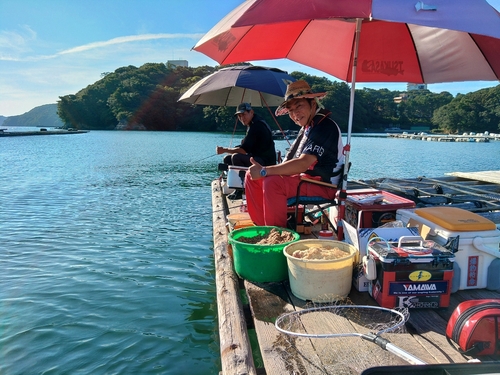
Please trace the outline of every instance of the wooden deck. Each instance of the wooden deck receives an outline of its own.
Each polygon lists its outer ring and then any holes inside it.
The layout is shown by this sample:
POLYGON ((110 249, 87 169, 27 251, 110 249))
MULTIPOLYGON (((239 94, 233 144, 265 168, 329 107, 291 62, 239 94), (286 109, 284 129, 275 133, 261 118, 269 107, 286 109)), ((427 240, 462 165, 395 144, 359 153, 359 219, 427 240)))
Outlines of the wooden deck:
MULTIPOLYGON (((326 339, 294 338, 279 332, 273 324, 280 314, 312 306, 311 304, 296 298, 291 292, 288 282, 274 283, 256 283, 240 280, 234 272, 230 246, 227 241, 228 227, 226 223, 226 214, 239 211, 239 202, 227 201, 221 191, 220 180, 215 180, 212 185, 213 224, 220 348, 223 375, 246 374, 361 374, 364 370, 378 366, 389 366, 408 365, 403 359, 359 337, 326 339), (256 336, 258 342, 251 344, 250 336, 256 336)), ((463 356, 450 345, 445 336, 445 330, 448 320, 456 306, 464 300, 487 298, 500 298, 500 291, 476 290, 459 291, 452 294, 449 308, 438 309, 412 309, 406 327, 398 333, 384 334, 393 344, 429 364, 465 363, 472 358, 463 356)), ((499 204, 494 198, 500 193, 500 184, 494 188, 488 183, 460 178, 463 186, 456 188, 457 177, 446 177, 440 180, 442 192, 441 197, 437 197, 434 181, 402 180, 381 180, 348 183, 350 189, 361 188, 368 186, 379 188, 399 185, 393 192, 412 197, 415 191, 410 189, 411 184, 419 191, 418 198, 436 202, 440 200, 469 196, 476 199, 485 191, 489 192, 487 198, 480 196, 483 214, 491 214, 499 204), (478 189, 479 184, 487 190, 478 189), (429 194, 424 194, 427 188, 429 194)), ((377 305, 367 293, 361 293, 352 288, 349 298, 354 304, 377 305)), ((500 361, 498 357, 486 357, 482 361, 500 361)), ((461 200, 462 205, 471 204, 461 200)), ((499 215, 495 223, 500 224, 499 215)), ((490 215, 494 220, 498 216, 490 215)))

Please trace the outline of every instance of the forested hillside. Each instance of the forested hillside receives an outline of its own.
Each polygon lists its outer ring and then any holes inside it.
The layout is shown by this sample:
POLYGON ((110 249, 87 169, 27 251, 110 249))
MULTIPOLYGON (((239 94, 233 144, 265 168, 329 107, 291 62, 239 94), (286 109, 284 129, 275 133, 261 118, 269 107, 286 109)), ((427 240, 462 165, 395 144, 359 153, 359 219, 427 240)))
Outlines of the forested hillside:
POLYGON ((11 116, 7 117, 3 123, 3 126, 9 126, 13 127, 18 126, 41 127, 61 127, 64 125, 62 121, 57 114, 57 104, 48 104, 36 107, 24 114, 15 116, 11 116))
MULTIPOLYGON (((134 66, 122 67, 113 72, 103 74, 100 80, 74 94, 60 97, 57 112, 67 127, 83 129, 114 129, 119 122, 131 129, 140 126, 148 130, 217 131, 232 131, 235 125, 234 108, 202 106, 195 106, 177 102, 181 94, 200 79, 214 72, 216 68, 208 66, 196 67, 177 67, 160 63, 148 63, 138 68, 134 66)), ((427 90, 404 92, 387 90, 356 89, 353 131, 380 130, 390 126, 398 126, 405 130, 414 127, 429 127, 441 132, 458 133, 468 131, 498 133, 500 120, 500 84, 495 87, 453 97, 449 92, 433 93, 427 90), (396 97, 402 98, 399 103, 394 102, 396 97)), ((295 78, 308 80, 314 91, 327 91, 329 95, 323 100, 324 106, 332 111, 332 115, 344 132, 347 128, 350 89, 348 84, 298 72, 291 72, 295 78)), ((256 109, 275 130, 279 127, 266 109, 256 109)), ((277 119, 283 129, 296 128, 287 117, 283 116, 277 119)))

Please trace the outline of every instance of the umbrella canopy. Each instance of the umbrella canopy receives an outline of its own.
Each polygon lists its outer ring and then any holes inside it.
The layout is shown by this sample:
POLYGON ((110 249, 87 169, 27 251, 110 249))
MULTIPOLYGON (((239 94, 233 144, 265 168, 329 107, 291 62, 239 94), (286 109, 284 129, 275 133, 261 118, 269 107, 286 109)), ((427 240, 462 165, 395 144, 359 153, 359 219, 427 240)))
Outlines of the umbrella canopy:
POLYGON ((221 69, 199 81, 191 87, 180 97, 179 101, 195 104, 221 106, 237 106, 244 101, 255 107, 274 107, 280 105, 283 101, 286 90, 287 84, 296 80, 285 72, 276 68, 272 68, 253 66, 235 66, 221 69))
MULTIPOLYGON (((328 73, 351 84, 347 140, 344 151, 346 166, 349 162, 349 156, 356 82, 394 82, 427 83, 488 80, 500 80, 500 14, 484 0, 367 0, 247 0, 225 17, 197 43, 194 49, 207 55, 221 64, 249 61, 285 58, 328 73)), ((345 168, 343 188, 343 198, 347 187, 347 168, 345 168)), ((342 197, 339 216, 343 218, 344 204, 342 197)), ((342 235, 342 228, 339 222, 339 239, 342 235)))
POLYGON ((348 82, 353 81, 355 47, 359 48, 356 82, 396 82, 429 83, 480 80, 500 80, 500 14, 484 0, 430 0, 426 2, 414 0, 290 0, 247 0, 225 17, 197 43, 194 49, 207 55, 222 64, 250 61, 286 58, 323 71, 348 82), (359 43, 355 44, 356 30, 356 19, 361 20, 359 43))

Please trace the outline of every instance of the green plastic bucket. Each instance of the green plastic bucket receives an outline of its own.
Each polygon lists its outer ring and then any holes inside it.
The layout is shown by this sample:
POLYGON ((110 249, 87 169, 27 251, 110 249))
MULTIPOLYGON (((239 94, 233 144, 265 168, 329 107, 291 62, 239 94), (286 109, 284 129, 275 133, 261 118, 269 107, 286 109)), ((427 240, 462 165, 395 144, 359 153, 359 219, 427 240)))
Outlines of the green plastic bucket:
POLYGON ((228 239, 233 249, 233 253, 234 267, 237 274, 242 278, 250 281, 259 282, 274 282, 283 281, 288 279, 288 269, 286 257, 283 253, 283 249, 288 245, 300 239, 300 235, 289 229, 271 226, 252 226, 235 230, 229 233, 228 239), (272 229, 277 229, 280 234, 284 232, 290 232, 293 236, 294 240, 281 244, 251 244, 239 241, 242 238, 253 238, 259 236, 266 236, 270 233, 272 229))

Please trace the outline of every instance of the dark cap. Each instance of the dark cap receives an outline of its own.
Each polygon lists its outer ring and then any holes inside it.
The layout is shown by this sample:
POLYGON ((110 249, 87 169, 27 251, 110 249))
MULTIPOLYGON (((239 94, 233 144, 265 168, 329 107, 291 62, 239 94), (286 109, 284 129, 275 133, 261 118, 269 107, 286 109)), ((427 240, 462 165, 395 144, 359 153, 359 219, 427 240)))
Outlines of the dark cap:
POLYGON ((253 109, 249 103, 242 103, 238 105, 237 110, 234 115, 235 116, 246 111, 249 111, 253 109))

